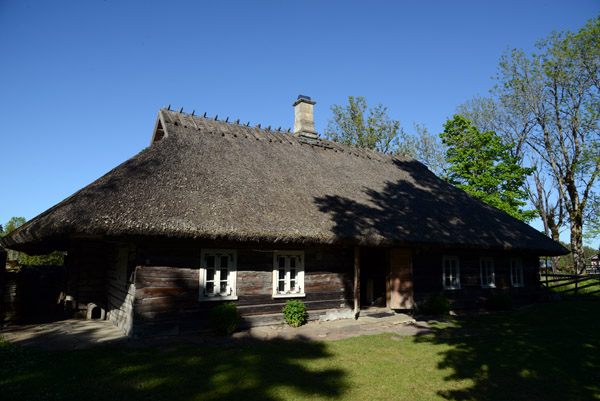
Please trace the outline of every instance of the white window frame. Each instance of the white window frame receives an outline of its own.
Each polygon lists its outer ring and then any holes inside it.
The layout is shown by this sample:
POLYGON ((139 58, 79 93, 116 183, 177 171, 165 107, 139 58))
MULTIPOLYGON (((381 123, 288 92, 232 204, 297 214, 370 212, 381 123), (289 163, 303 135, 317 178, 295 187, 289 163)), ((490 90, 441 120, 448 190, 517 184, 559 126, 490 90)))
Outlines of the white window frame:
POLYGON ((237 291, 237 251, 229 249, 203 249, 201 252, 201 263, 199 275, 199 301, 213 301, 234 300, 238 300, 237 291), (207 282, 207 256, 215 256, 214 277, 210 281, 214 283, 214 288, 220 288, 221 280, 221 257, 228 256, 228 273, 226 290, 222 292, 206 294, 207 282))
POLYGON ((304 276, 304 251, 274 251, 273 262, 273 298, 294 298, 305 297, 304 276), (291 276, 290 257, 294 257, 296 262, 296 276, 295 278, 297 290, 294 291, 290 289, 291 283, 291 276), (281 278, 279 272, 279 257, 285 257, 285 277, 281 278), (279 291, 280 278, 284 285, 284 291, 279 291))
POLYGON ((523 270, 523 264, 521 258, 511 258, 509 263, 510 265, 510 271, 511 283, 512 287, 524 287, 523 270))
POLYGON ((460 271, 459 260, 458 256, 443 256, 443 263, 442 267, 443 271, 443 288, 449 290, 456 290, 461 289, 460 278, 460 271), (447 262, 451 262, 455 262, 455 275, 450 265, 449 273, 447 271, 447 262), (447 279, 449 279, 451 284, 455 276, 456 281, 456 285, 447 285, 447 279))
POLYGON ((482 288, 496 288, 495 282, 494 261, 492 257, 480 257, 480 274, 481 284, 482 288), (491 277, 491 282, 489 281, 491 277))

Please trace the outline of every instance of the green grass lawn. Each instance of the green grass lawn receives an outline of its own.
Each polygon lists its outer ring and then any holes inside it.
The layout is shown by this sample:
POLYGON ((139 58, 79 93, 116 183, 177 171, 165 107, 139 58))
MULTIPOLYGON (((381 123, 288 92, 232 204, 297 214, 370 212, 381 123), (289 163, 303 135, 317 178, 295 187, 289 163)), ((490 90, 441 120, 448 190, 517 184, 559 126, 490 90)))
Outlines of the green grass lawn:
POLYGON ((587 400, 600 399, 600 301, 574 301, 538 305, 522 310, 483 316, 455 319, 452 327, 439 329, 435 334, 418 337, 401 337, 391 334, 355 338, 333 342, 268 342, 231 346, 195 346, 182 344, 152 348, 109 347, 78 351, 46 352, 25 350, 0 341, 0 399, 5 400, 201 400, 428 400, 445 399, 468 400, 587 400))
MULTIPOLYGON (((578 286, 577 296, 586 296, 597 291, 600 291, 600 277, 596 276, 580 283, 578 286), (580 288, 583 286, 588 286, 585 288, 580 288)), ((567 290, 571 290, 571 291, 562 293, 561 297, 565 298, 574 297, 575 295, 575 284, 563 285, 565 286, 551 288, 558 283, 550 283, 550 290, 556 293, 560 293, 567 290)), ((591 295, 592 296, 600 298, 600 293, 596 293, 591 295)), ((545 276, 542 276, 541 283, 544 285, 545 276)))

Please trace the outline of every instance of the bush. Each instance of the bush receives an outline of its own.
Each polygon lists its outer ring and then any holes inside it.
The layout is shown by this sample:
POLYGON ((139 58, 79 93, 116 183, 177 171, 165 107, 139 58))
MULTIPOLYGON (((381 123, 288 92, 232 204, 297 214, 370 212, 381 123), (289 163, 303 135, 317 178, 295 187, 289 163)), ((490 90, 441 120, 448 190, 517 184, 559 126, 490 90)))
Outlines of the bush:
POLYGON ((507 293, 501 293, 497 294, 492 294, 487 300, 485 304, 486 308, 489 310, 495 311, 508 310, 512 309, 513 304, 511 295, 507 293))
POLYGON ((419 309, 419 312, 424 314, 431 315, 449 315, 450 309, 450 303, 449 301, 442 292, 438 293, 440 294, 432 295, 423 303, 419 309))
POLYGON ((283 309, 284 316, 286 321, 290 326, 295 327, 299 327, 307 321, 308 315, 306 311, 306 307, 304 303, 300 301, 296 300, 288 300, 285 307, 283 309))
POLYGON ((209 314, 209 319, 215 333, 221 335, 229 335, 233 333, 237 326, 240 315, 235 304, 229 302, 217 306, 212 309, 209 314))

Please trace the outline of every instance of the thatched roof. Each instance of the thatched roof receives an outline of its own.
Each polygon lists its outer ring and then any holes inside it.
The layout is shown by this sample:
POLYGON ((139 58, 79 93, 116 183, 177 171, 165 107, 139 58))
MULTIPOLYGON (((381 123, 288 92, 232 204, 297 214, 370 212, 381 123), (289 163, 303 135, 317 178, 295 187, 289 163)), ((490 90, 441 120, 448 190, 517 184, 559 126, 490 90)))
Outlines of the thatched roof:
POLYGON ((462 246, 526 251, 542 255, 565 254, 566 249, 529 226, 455 188, 439 179, 422 164, 409 157, 394 157, 372 151, 352 148, 324 140, 309 140, 289 133, 249 127, 160 109, 152 145, 1 240, 8 247, 32 251, 47 243, 60 244, 63 239, 85 236, 115 237, 138 236, 317 244, 350 243, 366 245, 428 245, 462 246))

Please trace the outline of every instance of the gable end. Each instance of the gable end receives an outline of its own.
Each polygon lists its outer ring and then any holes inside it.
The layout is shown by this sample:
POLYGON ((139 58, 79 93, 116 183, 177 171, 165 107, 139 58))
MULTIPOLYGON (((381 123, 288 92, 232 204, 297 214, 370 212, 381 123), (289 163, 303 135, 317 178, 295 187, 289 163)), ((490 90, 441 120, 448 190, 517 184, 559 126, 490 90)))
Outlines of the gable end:
POLYGON ((165 137, 168 137, 168 134, 166 130, 166 125, 162 120, 162 115, 160 112, 157 118, 153 132, 151 141, 150 145, 151 145, 161 140, 165 137))

